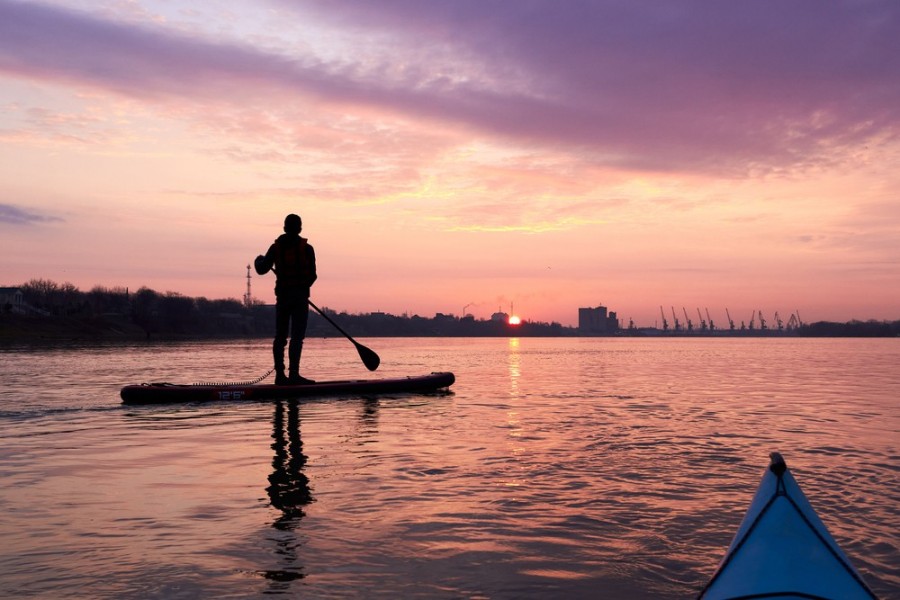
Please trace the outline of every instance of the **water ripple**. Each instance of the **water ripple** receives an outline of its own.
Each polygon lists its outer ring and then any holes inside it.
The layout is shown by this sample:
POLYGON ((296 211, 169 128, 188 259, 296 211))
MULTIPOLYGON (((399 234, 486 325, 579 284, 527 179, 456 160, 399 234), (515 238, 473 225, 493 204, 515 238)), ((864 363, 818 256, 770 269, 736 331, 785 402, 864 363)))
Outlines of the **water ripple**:
MULTIPOLYGON (((388 340, 366 340, 383 358, 382 377, 454 369, 458 378, 452 394, 123 408, 117 396, 121 384, 153 380, 251 379, 268 368, 268 342, 163 344, 1 351, 4 385, 0 392, 0 531, 0 596, 124 598, 257 597, 273 594, 316 598, 371 597, 594 598, 690 598, 712 572, 741 519, 771 450, 781 450, 817 511, 873 587, 884 597, 900 596, 900 413, 896 398, 900 347, 895 340, 652 340, 582 339, 388 340)), ((303 359, 318 378, 360 377, 360 367, 344 340, 309 340, 303 359)))

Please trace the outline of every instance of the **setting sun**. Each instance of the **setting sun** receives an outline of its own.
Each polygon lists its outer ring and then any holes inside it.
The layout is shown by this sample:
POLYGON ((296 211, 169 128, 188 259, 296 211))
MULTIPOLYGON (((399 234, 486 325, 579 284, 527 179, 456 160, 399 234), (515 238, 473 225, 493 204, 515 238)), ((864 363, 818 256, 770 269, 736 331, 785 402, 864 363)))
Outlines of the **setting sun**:
POLYGON ((508 321, 509 325, 518 325, 521 323, 521 319, 517 316, 514 315, 510 316, 508 321))

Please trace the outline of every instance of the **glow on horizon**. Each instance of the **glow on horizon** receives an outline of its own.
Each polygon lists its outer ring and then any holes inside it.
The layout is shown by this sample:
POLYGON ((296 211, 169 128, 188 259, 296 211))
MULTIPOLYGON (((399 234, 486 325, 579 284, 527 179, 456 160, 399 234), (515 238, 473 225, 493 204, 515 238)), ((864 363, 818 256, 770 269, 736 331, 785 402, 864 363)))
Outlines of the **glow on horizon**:
MULTIPOLYGON (((900 112, 900 6, 890 0, 819 7, 813 28, 803 7, 754 5, 660 7, 661 2, 591 3, 577 17, 551 0, 538 0, 511 14, 490 3, 386 3, 228 0, 212 9, 186 0, 0 2, 0 226, 3 286, 40 278, 91 286, 147 287, 194 296, 241 298, 247 263, 277 236, 285 213, 298 212, 319 259, 316 303, 353 312, 456 313, 462 305, 477 318, 487 318, 500 303, 527 306, 530 320, 576 324, 578 307, 605 305, 639 327, 657 322, 659 305, 706 309, 722 324, 726 307, 735 315, 800 313, 807 320, 900 319, 900 112)), ((254 296, 272 302, 271 279, 253 277, 254 296)))

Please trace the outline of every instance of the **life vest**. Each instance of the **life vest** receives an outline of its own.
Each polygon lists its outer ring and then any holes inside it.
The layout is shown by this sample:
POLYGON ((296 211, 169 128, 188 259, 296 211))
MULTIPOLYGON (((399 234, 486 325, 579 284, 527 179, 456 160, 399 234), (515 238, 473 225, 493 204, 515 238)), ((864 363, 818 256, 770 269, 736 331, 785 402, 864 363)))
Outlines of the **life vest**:
POLYGON ((282 235, 275 242, 277 251, 275 257, 275 267, 277 284, 288 286, 309 286, 313 273, 313 267, 309 259, 307 239, 297 236, 282 235))

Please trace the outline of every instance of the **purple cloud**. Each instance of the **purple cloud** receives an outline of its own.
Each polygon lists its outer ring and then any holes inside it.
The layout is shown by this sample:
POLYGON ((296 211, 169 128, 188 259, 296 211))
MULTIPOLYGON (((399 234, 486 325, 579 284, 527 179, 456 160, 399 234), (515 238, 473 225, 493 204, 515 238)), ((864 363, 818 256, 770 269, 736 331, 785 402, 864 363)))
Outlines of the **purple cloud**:
POLYGON ((45 215, 11 204, 4 204, 0 203, 0 223, 10 224, 19 226, 26 225, 31 225, 37 223, 54 222, 63 221, 58 217, 45 215))
POLYGON ((0 1, 0 72, 86 83, 141 97, 171 95, 192 99, 265 96, 279 90, 337 104, 360 105, 453 124, 502 139, 573 150, 592 161, 635 168, 715 171, 790 166, 816 160, 831 150, 898 136, 900 117, 900 5, 892 0, 823 3, 810 0, 734 3, 631 0, 581 1, 532 0, 514 3, 485 0, 422 2, 415 0, 269 0, 358 36, 360 62, 336 66, 310 58, 298 60, 235 43, 211 42, 164 29, 121 24, 38 4, 0 1), (395 41, 389 49, 368 47, 372 39, 395 41))
POLYGON ((377 27, 402 38, 417 38, 421 45, 451 44, 527 76, 534 91, 554 102, 524 98, 465 98, 455 105, 462 113, 467 99, 474 112, 465 118, 497 131, 577 144, 656 167, 728 163, 722 153, 732 154, 740 163, 799 162, 825 144, 853 144, 877 134, 897 135, 900 107, 900 5, 890 0, 867 2, 762 1, 749 3, 683 2, 624 0, 558 2, 554 0, 532 0, 515 4, 477 0, 445 2, 338 0, 279 3, 318 11, 318 17, 357 27, 377 27))
POLYGON ((141 27, 93 18, 88 14, 34 3, 0 2, 0 71, 22 76, 66 80, 100 86, 138 97, 156 96, 160 94, 194 96, 200 94, 211 96, 227 91, 235 93, 243 86, 257 84, 269 87, 287 78, 296 80, 307 74, 302 66, 285 58, 255 51, 251 48, 190 38, 182 33, 166 31, 157 27, 141 27))

